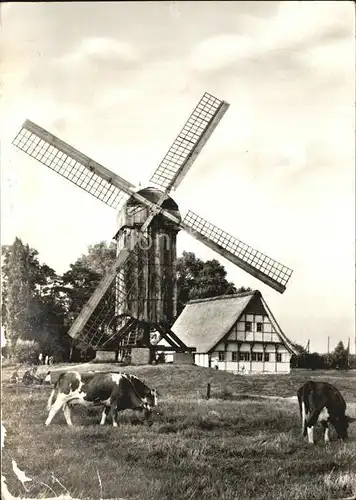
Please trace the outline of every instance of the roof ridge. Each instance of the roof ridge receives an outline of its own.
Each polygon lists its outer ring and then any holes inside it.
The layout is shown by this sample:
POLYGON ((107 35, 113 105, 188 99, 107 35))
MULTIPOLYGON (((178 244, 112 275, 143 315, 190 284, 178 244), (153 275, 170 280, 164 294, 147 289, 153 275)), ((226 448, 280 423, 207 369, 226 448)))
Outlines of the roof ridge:
POLYGON ((248 296, 251 295, 255 295, 260 294, 259 290, 253 290, 251 291, 244 292, 233 294, 226 294, 218 296, 211 297, 198 299, 195 299, 188 301, 186 305, 187 305, 206 302, 220 300, 230 299, 248 296))

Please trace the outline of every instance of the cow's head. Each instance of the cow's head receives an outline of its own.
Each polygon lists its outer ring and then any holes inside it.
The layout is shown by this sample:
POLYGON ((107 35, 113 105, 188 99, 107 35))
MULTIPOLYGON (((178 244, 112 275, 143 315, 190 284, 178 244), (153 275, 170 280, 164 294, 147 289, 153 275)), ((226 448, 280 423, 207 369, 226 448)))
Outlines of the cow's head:
POLYGON ((152 389, 147 386, 143 381, 134 376, 130 376, 131 382, 133 385, 135 389, 148 406, 151 407, 157 406, 157 393, 156 389, 152 389))
POLYGON ((356 421, 356 419, 348 416, 349 415, 343 415, 335 418, 333 422, 336 432, 339 438, 343 439, 347 439, 348 437, 348 431, 349 423, 355 421, 356 421))
POLYGON ((147 403, 150 407, 154 407, 157 406, 157 393, 156 389, 148 389, 150 390, 146 393, 146 397, 145 398, 147 403))

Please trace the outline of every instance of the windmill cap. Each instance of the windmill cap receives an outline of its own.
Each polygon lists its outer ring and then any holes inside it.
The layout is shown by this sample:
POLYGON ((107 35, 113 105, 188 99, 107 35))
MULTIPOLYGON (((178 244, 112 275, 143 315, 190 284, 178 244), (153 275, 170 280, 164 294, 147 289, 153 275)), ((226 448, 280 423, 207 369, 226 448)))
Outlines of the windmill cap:
MULTIPOLYGON (((158 203, 163 193, 164 192, 156 188, 150 187, 140 189, 136 192, 143 196, 153 203, 158 203)), ((167 210, 180 211, 177 204, 169 195, 166 200, 161 204, 162 208, 167 210)), ((138 205, 141 203, 133 197, 130 197, 127 202, 127 205, 138 205)))

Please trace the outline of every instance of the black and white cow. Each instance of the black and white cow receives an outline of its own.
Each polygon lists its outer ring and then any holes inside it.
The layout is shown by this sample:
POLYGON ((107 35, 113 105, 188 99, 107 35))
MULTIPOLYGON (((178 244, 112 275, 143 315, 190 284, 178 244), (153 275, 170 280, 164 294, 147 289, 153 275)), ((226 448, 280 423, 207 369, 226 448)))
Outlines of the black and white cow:
POLYGON ((76 404, 87 406, 99 405, 103 405, 104 407, 100 424, 104 425, 108 415, 111 414, 113 426, 117 428, 117 417, 118 411, 128 409, 139 410, 144 412, 145 420, 147 420, 151 414, 151 408, 157 405, 157 393, 155 389, 151 389, 135 376, 124 373, 97 373, 93 372, 83 374, 73 371, 62 373, 55 384, 47 403, 47 409, 49 412, 45 425, 48 426, 58 411, 62 408, 68 425, 72 425, 70 406, 76 404))
POLYGON ((302 424, 302 434, 304 438, 308 434, 308 442, 314 444, 313 429, 317 422, 320 422, 324 430, 324 438, 325 442, 329 442, 329 424, 333 425, 339 438, 344 439, 348 438, 348 430, 349 422, 356 420, 346 415, 346 404, 344 399, 340 392, 333 386, 326 382, 322 382, 308 381, 298 389, 297 394, 302 424))

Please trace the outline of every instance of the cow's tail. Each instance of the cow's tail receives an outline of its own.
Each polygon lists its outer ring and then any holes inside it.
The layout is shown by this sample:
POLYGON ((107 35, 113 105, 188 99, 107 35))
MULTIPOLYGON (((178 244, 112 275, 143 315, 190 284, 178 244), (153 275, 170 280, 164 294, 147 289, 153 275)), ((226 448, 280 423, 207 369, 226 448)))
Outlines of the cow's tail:
POLYGON ((307 410, 309 413, 309 406, 307 402, 308 400, 308 396, 310 392, 313 383, 314 382, 310 381, 300 388, 297 393, 300 413, 302 429, 302 436, 306 436, 307 432, 307 419, 306 414, 307 410), (306 407, 307 404, 307 409, 306 407))
POLYGON ((306 417, 305 413, 304 394, 304 390, 303 392, 304 387, 302 387, 298 390, 297 395, 300 415, 302 428, 302 435, 304 435, 305 425, 305 417, 306 417))
POLYGON ((301 412, 302 430, 302 436, 304 436, 306 431, 306 416, 305 405, 304 400, 301 404, 302 408, 301 412))

